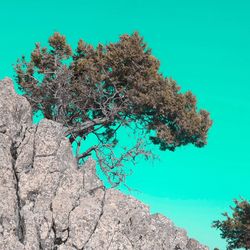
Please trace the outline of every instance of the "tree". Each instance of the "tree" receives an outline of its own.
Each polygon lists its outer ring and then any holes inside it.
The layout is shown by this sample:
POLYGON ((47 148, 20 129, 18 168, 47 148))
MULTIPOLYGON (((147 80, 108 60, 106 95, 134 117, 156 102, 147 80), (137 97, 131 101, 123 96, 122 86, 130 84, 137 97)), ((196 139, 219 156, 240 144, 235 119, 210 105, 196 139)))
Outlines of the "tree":
POLYGON ((236 207, 231 207, 231 208, 233 212, 231 217, 226 213, 221 214, 227 218, 223 221, 219 221, 221 220, 214 221, 212 226, 218 229, 220 229, 222 238, 227 240, 228 244, 228 248, 226 249, 236 249, 241 248, 250 249, 250 205, 248 201, 241 198, 241 200, 234 200, 235 206, 236 207))
POLYGON ((212 123, 206 110, 197 111, 196 100, 195 96, 189 91, 185 93, 180 93, 180 88, 173 79, 165 77, 159 72, 160 63, 152 54, 141 36, 136 32, 131 35, 126 34, 120 37, 118 42, 105 45, 99 44, 96 48, 80 40, 74 53, 68 44, 64 36, 57 32, 49 38, 49 47, 43 47, 37 42, 28 62, 24 56, 15 65, 18 85, 30 102, 34 113, 40 110, 46 118, 62 123, 66 129, 66 134, 72 143, 77 143, 79 150, 82 140, 91 134, 95 136, 98 142, 82 153, 78 150, 77 157, 79 161, 84 160, 90 153, 95 153, 101 168, 108 178, 110 182, 117 183, 124 179, 124 173, 122 167, 124 160, 134 161, 135 157, 141 154, 148 157, 149 153, 144 146, 144 142, 151 142, 159 146, 161 150, 173 150, 177 147, 191 143, 198 147, 206 145, 207 133, 212 123), (118 144, 117 133, 120 127, 129 127, 137 133, 141 133, 134 148, 126 149, 118 158, 114 153, 114 148, 118 144))

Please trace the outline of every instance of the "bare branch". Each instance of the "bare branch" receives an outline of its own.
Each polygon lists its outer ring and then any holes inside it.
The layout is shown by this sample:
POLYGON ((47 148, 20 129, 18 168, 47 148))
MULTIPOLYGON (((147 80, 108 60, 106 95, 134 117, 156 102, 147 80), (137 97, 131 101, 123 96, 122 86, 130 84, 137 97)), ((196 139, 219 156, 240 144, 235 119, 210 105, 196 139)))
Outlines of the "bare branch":
POLYGON ((89 156, 90 156, 91 152, 97 150, 98 146, 96 145, 95 145, 91 147, 83 153, 81 155, 77 156, 77 159, 78 163, 80 159, 81 161, 81 159, 86 157, 89 156))

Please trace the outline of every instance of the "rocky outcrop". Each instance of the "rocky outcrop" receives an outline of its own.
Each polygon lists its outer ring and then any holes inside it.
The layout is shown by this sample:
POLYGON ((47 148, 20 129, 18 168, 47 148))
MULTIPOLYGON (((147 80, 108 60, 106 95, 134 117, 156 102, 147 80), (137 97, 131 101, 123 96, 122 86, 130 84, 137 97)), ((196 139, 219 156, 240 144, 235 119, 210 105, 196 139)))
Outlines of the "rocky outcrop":
POLYGON ((120 249, 169 250, 183 249, 188 250, 204 250, 208 248, 189 238, 184 230, 176 227, 169 219, 159 214, 150 215, 149 208, 141 202, 114 189, 106 189, 95 173, 95 162, 90 158, 81 170, 77 168, 76 161, 71 152, 71 145, 63 135, 63 129, 61 125, 52 121, 44 119, 37 125, 32 125, 31 107, 25 98, 16 94, 10 79, 4 79, 0 84, 0 249, 11 250, 55 249, 60 250, 73 249, 116 250, 120 249))

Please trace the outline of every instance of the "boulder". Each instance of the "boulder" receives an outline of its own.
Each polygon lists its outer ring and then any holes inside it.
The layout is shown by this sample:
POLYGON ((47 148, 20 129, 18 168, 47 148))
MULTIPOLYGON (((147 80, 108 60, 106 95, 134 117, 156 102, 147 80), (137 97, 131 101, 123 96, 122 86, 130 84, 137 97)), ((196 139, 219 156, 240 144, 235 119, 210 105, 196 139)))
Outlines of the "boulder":
POLYGON ((132 197, 125 195, 116 189, 106 189, 96 174, 95 161, 90 157, 82 168, 78 168, 76 160, 73 155, 71 145, 64 135, 64 130, 61 124, 45 119, 36 125, 32 125, 32 114, 30 105, 25 98, 16 94, 11 80, 7 78, 0 82, 0 215, 0 249, 11 250, 39 250, 43 249, 64 250, 72 249, 105 250, 131 249, 140 250, 159 250, 163 249, 170 250, 205 250, 209 249, 194 240, 188 238, 186 231, 175 226, 172 221, 160 214, 150 214, 149 207, 132 197))

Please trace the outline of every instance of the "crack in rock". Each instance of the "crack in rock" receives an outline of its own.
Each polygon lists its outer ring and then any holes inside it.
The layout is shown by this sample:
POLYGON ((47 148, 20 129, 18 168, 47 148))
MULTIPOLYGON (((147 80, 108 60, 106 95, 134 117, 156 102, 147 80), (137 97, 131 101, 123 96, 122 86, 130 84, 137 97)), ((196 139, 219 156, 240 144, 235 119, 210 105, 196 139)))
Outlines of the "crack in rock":
POLYGON ((17 236, 20 242, 23 243, 25 238, 25 225, 24 220, 21 214, 21 200, 19 194, 19 178, 15 168, 15 165, 17 157, 17 147, 16 147, 14 142, 12 142, 11 146, 10 151, 12 158, 12 165, 13 173, 15 180, 15 184, 14 182, 16 192, 17 204, 17 236))
POLYGON ((96 230, 102 217, 104 212, 104 208, 106 195, 106 190, 103 188, 104 193, 103 198, 101 204, 101 211, 94 227, 92 232, 91 233, 89 237, 85 243, 82 249, 83 250, 87 245, 95 232, 96 232, 96 230))

